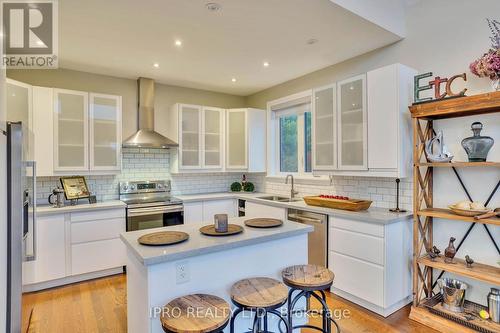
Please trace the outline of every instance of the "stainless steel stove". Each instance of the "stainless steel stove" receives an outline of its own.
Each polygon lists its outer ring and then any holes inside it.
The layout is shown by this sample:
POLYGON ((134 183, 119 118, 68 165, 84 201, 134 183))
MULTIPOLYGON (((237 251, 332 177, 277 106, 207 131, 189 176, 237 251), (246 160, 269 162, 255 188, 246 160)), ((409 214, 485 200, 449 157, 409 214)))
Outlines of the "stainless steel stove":
POLYGON ((183 204, 181 200, 170 195, 171 187, 171 183, 168 181, 146 181, 120 182, 120 200, 127 204, 127 231, 131 231, 183 224, 183 204))

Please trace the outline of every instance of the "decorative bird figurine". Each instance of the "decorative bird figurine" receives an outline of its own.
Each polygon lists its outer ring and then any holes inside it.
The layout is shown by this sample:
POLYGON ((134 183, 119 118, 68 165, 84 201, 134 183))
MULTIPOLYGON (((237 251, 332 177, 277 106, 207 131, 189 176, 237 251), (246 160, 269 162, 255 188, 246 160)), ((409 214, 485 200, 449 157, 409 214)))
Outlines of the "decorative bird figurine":
POLYGON ((438 256, 438 254, 437 254, 431 250, 427 252, 431 260, 431 261, 435 261, 435 260, 438 256))
POLYGON ((472 258, 471 259, 469 255, 466 255, 465 258, 467 268, 472 268, 472 263, 473 265, 474 261, 472 258))
POLYGON ((454 241, 457 240, 453 237, 451 237, 449 241, 449 244, 447 248, 445 249, 444 253, 445 259, 443 260, 447 263, 454 263, 453 258, 454 258, 456 254, 456 250, 454 245, 454 241))
POLYGON ((432 251, 438 258, 440 255, 441 251, 435 246, 432 247, 432 251))

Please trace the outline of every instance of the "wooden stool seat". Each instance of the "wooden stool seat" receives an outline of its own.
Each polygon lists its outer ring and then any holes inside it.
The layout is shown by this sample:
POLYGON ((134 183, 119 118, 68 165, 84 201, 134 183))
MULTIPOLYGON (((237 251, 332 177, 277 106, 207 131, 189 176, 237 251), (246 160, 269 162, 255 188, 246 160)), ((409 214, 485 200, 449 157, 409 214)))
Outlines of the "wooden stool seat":
POLYGON ((177 298, 167 304, 163 309, 160 319, 164 331, 178 333, 208 333, 217 332, 226 326, 230 318, 231 314, 230 305, 224 300, 216 296, 201 294, 195 294, 177 298))
POLYGON ((250 309, 272 309, 281 306, 286 302, 288 290, 284 284, 272 278, 260 277, 252 278, 241 280, 234 284, 231 289, 231 298, 236 305, 250 309))
POLYGON ((323 290, 328 288, 332 285, 334 278, 334 273, 325 267, 314 265, 297 265, 295 266, 287 267, 282 272, 282 277, 285 284, 290 287, 301 290, 312 291, 323 290))

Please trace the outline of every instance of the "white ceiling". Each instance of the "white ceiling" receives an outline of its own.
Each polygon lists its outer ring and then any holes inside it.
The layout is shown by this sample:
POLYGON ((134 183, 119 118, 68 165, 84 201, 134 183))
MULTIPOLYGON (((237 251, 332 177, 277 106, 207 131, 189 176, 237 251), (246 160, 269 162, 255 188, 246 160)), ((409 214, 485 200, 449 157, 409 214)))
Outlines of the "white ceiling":
POLYGON ((209 90, 239 95, 248 95, 275 85, 397 41, 400 37, 327 0, 104 0, 59 0, 59 67, 134 79, 140 76, 150 77, 161 83, 209 90), (205 4, 214 1, 222 6, 221 11, 211 12, 206 9, 205 4), (305 42, 312 38, 319 40, 316 44, 309 45, 305 42), (180 48, 173 45, 176 39, 182 40, 183 44, 180 48), (261 64, 267 60, 271 65, 266 69, 261 64), (152 67, 155 62, 160 64, 159 68, 152 67), (234 83, 230 81, 234 77, 238 80, 234 83))

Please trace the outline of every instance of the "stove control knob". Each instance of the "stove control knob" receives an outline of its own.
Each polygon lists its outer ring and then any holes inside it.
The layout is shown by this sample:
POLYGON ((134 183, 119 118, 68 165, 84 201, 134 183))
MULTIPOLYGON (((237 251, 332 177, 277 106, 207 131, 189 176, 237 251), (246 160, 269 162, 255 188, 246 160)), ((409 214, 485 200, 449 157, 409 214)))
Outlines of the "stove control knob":
POLYGON ((121 188, 125 191, 127 191, 129 187, 127 186, 129 185, 125 185, 121 188))
POLYGON ((136 188, 136 186, 135 185, 131 185, 130 188, 130 190, 135 190, 136 188))
POLYGON ((164 186, 161 184, 157 184, 157 188, 160 189, 162 189, 164 186))

